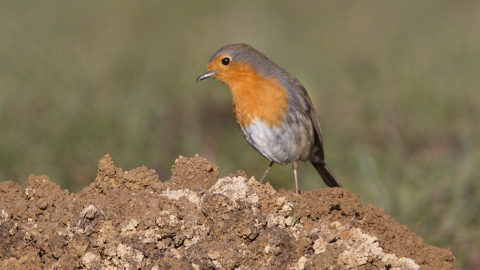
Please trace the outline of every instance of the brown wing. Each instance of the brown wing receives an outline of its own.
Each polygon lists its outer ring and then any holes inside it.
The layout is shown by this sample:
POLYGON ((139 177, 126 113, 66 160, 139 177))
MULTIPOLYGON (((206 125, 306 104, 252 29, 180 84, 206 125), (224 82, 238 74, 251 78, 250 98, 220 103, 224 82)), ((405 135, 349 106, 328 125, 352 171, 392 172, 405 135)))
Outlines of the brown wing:
POLYGON ((307 100, 310 106, 309 114, 313 124, 315 132, 316 137, 315 135, 316 140, 314 146, 318 148, 318 152, 317 155, 323 162, 324 158, 323 139, 322 133, 321 135, 321 130, 320 126, 316 113, 310 100, 307 95, 307 100))
POLYGON ((312 122, 314 128, 315 136, 315 142, 312 151, 312 161, 316 161, 318 162, 324 160, 323 139, 320 126, 315 110, 307 92, 305 88, 296 79, 296 87, 299 91, 297 92, 305 102, 304 105, 307 112, 312 122), (316 160, 319 158, 321 160, 316 160))
POLYGON ((308 112, 310 116, 314 129, 315 133, 315 142, 311 154, 311 159, 310 161, 317 171, 321 176, 323 180, 328 187, 343 187, 337 180, 328 168, 324 160, 323 140, 322 136, 319 122, 315 111, 312 103, 304 87, 302 85, 302 91, 300 92, 308 105, 308 112))
POLYGON ((310 119, 314 129, 314 135, 315 141, 310 153, 310 161, 321 176, 326 185, 330 187, 341 187, 341 184, 336 179, 325 164, 324 158, 323 140, 320 125, 315 110, 306 90, 300 82, 295 77, 291 75, 282 68, 278 68, 277 78, 285 84, 287 88, 295 91, 289 91, 293 102, 307 114, 310 119))

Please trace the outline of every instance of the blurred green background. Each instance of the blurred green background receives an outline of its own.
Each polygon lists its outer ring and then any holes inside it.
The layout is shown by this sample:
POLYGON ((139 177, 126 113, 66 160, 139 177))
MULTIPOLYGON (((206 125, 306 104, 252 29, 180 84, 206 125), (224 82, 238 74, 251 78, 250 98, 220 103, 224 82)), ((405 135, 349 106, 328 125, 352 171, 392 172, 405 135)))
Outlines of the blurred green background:
MULTIPOLYGON (((292 1, 264 1, 257 3, 230 1, 4 1, 0 3, 0 180, 12 179, 24 184, 30 173, 47 175, 64 188, 77 192, 95 178, 97 161, 106 153, 110 153, 118 166, 128 169, 142 165, 157 169, 162 179, 169 179, 171 166, 178 155, 191 156, 197 153, 217 164, 223 175, 241 169, 258 178, 269 163, 243 141, 233 118, 230 94, 227 87, 213 80, 196 83, 195 78, 202 73, 211 54, 223 45, 239 42, 249 43, 295 75, 306 86, 315 105, 323 129, 327 163, 347 189, 378 206, 424 238, 427 243, 453 249, 459 268, 480 269, 480 143, 480 3, 475 1, 314 1, 301 3, 292 1)), ((294 189, 291 167, 276 165, 267 179, 277 188, 294 189)), ((300 185, 304 190, 324 186, 311 165, 300 165, 300 185)))

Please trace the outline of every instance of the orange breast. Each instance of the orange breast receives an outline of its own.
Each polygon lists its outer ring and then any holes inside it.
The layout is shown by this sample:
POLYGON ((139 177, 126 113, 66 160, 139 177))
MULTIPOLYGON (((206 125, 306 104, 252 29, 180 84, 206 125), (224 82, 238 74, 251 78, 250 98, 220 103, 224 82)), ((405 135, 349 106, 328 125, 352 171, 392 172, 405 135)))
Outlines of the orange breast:
POLYGON ((217 79, 228 85, 232 93, 233 99, 234 113, 237 121, 242 128, 248 126, 253 120, 258 119, 262 120, 270 126, 276 126, 281 125, 285 118, 285 113, 288 106, 288 94, 277 80, 273 78, 265 78, 260 74, 255 72, 248 64, 232 63, 228 71, 220 74, 217 79))

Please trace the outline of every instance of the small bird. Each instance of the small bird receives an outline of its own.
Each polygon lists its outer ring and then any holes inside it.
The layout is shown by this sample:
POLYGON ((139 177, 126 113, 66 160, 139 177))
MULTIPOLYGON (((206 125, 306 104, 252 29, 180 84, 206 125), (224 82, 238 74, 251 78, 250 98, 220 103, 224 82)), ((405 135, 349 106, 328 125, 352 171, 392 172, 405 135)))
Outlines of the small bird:
POLYGON ((247 44, 231 44, 223 47, 216 51, 210 59, 207 66, 207 72, 198 77, 197 82, 212 77, 227 85, 231 90, 233 101, 234 116, 246 141, 270 162, 268 166, 260 180, 262 183, 274 163, 278 163, 282 165, 292 163, 294 173, 296 193, 299 194, 297 171, 299 161, 310 161, 316 169, 328 187, 342 187, 325 164, 321 131, 315 110, 306 90, 302 85, 299 80, 269 59, 263 54, 247 44))

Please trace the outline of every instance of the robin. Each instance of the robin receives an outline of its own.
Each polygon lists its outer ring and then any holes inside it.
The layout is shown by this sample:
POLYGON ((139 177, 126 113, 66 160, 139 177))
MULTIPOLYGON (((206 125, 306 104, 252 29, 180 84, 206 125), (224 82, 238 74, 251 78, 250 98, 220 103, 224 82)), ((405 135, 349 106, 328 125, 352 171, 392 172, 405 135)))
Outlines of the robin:
POLYGON ((206 72, 197 78, 197 82, 212 77, 225 84, 230 88, 233 99, 233 106, 235 118, 246 141, 270 162, 268 166, 260 180, 262 183, 274 163, 285 164, 292 163, 295 181, 296 193, 299 193, 297 173, 298 161, 310 161, 321 176, 327 186, 332 187, 342 187, 326 166, 324 159, 321 130, 314 108, 305 88, 301 84, 298 79, 270 60, 263 54, 247 44, 231 44, 221 48, 213 54, 208 63, 206 72))

